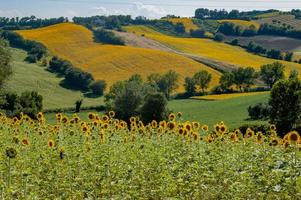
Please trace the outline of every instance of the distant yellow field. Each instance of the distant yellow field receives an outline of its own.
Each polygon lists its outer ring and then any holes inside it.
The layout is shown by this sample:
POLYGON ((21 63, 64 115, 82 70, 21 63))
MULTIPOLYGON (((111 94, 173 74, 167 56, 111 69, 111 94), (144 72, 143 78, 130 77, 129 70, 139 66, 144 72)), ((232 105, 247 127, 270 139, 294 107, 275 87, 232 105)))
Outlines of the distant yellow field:
POLYGON ((250 92, 248 93, 242 93, 226 94, 215 95, 199 96, 191 97, 191 99, 204 100, 223 100, 235 98, 239 97, 248 96, 252 96, 260 94, 270 93, 268 92, 250 92))
POLYGON ((190 30, 195 30, 199 28, 198 26, 194 24, 192 19, 190 18, 172 18, 167 20, 173 23, 173 24, 182 23, 184 25, 186 32, 190 32, 190 30))
MULTIPOLYGON (((217 85, 220 75, 220 73, 206 66, 180 55, 155 50, 122 46, 103 45, 95 43, 94 44, 92 32, 84 27, 70 23, 61 24, 33 30, 18 31, 25 39, 35 40, 45 44, 52 54, 71 61, 75 65, 93 74, 96 79, 103 79, 107 81, 108 85, 112 85, 114 82, 127 79, 132 75, 137 73, 142 75, 144 77, 152 73, 164 73, 170 70, 176 70, 180 75, 181 83, 183 83, 186 76, 191 76, 199 70, 208 70, 213 76, 212 86, 217 85)), ((144 33, 154 33, 151 30, 145 29, 144 33)), ((184 90, 182 86, 180 90, 184 90)))
MULTIPOLYGON (((146 33, 145 30, 148 30, 148 34, 145 34, 145 36, 158 41, 170 47, 186 53, 197 55, 205 57, 226 63, 232 64, 237 66, 248 67, 252 67, 259 71, 261 65, 265 64, 269 64, 280 60, 275 60, 249 53, 245 50, 239 47, 233 46, 223 43, 219 43, 209 39, 185 38, 180 38, 169 36, 164 35, 153 30, 149 30, 150 28, 142 26, 129 26, 124 28, 129 32, 134 32, 137 34, 142 34, 146 33)), ((293 62, 279 61, 286 66, 286 75, 293 69, 299 71, 301 74, 301 65, 293 62)))
POLYGON ((258 23, 253 21, 239 20, 225 19, 227 20, 218 20, 219 23, 223 23, 228 22, 233 23, 240 26, 248 27, 252 25, 254 25, 258 30, 260 26, 260 24, 258 23))

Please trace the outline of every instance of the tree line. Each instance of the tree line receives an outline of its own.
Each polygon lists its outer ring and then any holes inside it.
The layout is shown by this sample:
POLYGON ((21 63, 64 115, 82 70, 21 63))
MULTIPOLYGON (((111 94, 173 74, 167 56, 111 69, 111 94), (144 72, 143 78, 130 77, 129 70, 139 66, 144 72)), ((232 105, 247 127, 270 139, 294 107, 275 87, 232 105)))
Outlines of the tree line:
POLYGON ((22 36, 15 32, 9 31, 0 31, 0 37, 8 41, 9 41, 10 46, 22 49, 26 51, 27 51, 28 55, 25 59, 27 61, 32 63, 36 62, 40 60, 45 56, 47 52, 47 48, 41 43, 34 41, 24 39, 22 36))
POLYGON ((14 18, 0 17, 0 28, 4 29, 5 30, 16 30, 27 29, 38 28, 52 25, 65 22, 68 22, 68 18, 62 17, 56 18, 44 19, 38 18, 34 16, 29 16, 31 17, 21 17, 23 18, 16 17, 14 18))

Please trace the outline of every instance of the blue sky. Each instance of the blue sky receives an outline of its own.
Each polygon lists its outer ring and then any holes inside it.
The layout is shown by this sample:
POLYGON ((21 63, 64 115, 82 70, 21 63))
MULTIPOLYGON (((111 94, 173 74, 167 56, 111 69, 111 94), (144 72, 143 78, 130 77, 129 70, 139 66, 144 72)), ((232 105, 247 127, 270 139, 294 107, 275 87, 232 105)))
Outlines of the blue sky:
POLYGON ((301 8, 301 0, 0 0, 0 16, 4 16, 9 17, 34 15, 41 18, 63 16, 71 18, 75 16, 109 15, 110 14, 129 14, 135 16, 143 15, 150 18, 158 18, 166 15, 167 14, 173 14, 183 16, 191 16, 194 14, 194 10, 199 7, 214 8, 218 9, 223 8, 228 9, 250 10, 257 9, 263 10, 274 8, 274 9, 289 10, 293 8, 301 8))

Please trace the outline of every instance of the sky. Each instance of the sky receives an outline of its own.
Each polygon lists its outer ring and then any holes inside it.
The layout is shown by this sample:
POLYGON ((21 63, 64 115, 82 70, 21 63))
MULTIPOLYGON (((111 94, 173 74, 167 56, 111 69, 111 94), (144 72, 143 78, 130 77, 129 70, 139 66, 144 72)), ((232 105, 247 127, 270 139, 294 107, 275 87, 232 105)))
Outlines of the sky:
POLYGON ((159 18, 168 14, 172 14, 185 17, 193 16, 195 9, 200 7, 214 9, 221 9, 223 8, 227 10, 235 9, 242 10, 265 10, 269 9, 290 10, 294 8, 301 8, 301 0, 0 0, 0 17, 18 17, 34 15, 41 18, 59 17, 62 16, 72 19, 73 16, 113 15, 120 14, 132 15, 133 17, 140 16, 144 16, 150 18, 159 18))

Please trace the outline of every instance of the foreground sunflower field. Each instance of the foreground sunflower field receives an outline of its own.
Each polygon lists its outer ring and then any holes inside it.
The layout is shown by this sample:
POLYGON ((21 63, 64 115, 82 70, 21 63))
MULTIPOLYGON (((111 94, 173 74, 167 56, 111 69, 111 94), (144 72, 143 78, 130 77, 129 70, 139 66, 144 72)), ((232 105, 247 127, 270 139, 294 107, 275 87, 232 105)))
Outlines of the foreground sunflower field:
POLYGON ((94 113, 89 113, 89 121, 84 122, 76 114, 71 119, 61 114, 57 114, 57 125, 49 125, 41 112, 37 116, 38 120, 34 121, 24 114, 21 118, 9 119, 1 113, 0 138, 1 153, 0 158, 0 199, 7 199, 301 199, 301 166, 300 137, 297 132, 290 132, 282 139, 277 136, 275 126, 271 125, 270 130, 265 133, 256 133, 248 128, 245 134, 237 130, 231 132, 222 121, 211 128, 198 122, 188 122, 181 120, 182 113, 171 114, 168 121, 153 121, 147 125, 142 123, 138 118, 132 117, 128 123, 114 118, 115 112, 100 116, 94 113))

